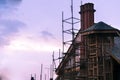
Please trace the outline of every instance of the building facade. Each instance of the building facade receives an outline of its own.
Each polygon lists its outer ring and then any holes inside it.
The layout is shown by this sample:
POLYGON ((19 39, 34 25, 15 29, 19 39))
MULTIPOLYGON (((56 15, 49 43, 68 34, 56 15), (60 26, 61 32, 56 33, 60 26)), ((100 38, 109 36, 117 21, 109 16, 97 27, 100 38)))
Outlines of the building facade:
POLYGON ((81 24, 81 28, 77 34, 69 48, 66 53, 61 62, 56 70, 57 77, 56 80, 120 80, 120 31, 117 29, 101 21, 97 23, 94 22, 94 12, 95 12, 93 3, 87 3, 83 5, 81 5, 80 10, 81 8, 80 14, 81 24))

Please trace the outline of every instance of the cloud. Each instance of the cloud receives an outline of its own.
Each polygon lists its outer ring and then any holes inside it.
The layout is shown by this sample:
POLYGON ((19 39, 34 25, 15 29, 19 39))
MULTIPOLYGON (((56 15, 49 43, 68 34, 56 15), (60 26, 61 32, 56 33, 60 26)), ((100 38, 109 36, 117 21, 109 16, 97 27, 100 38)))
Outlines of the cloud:
POLYGON ((42 38, 46 40, 55 39, 54 35, 51 33, 47 31, 41 31, 40 34, 42 38))
POLYGON ((1 25, 0 30, 3 30, 1 32, 3 33, 0 33, 0 35, 6 35, 14 33, 19 31, 19 28, 25 25, 23 22, 17 20, 13 20, 7 19, 9 20, 0 20, 0 27, 1 25))
POLYGON ((13 37, 19 32, 21 28, 24 28, 22 27, 26 25, 22 22, 18 20, 14 20, 6 19, 8 20, 3 19, 1 20, 0 21, 0 46, 8 45, 10 40, 11 40, 11 37, 13 37))
POLYGON ((0 0, 0 15, 9 14, 14 11, 17 10, 18 5, 23 1, 21 0, 0 0))
POLYGON ((5 68, 0 68, 0 80, 11 80, 9 79, 10 77, 10 72, 8 68, 4 67, 5 68))
POLYGON ((6 45, 8 45, 11 38, 12 37, 13 38, 15 34, 16 36, 16 32, 17 34, 21 28, 22 27, 26 25, 21 21, 14 19, 14 18, 13 16, 12 20, 8 18, 5 19, 5 17, 9 15, 10 16, 12 16, 8 14, 10 14, 15 11, 16 11, 18 6, 21 4, 22 0, 0 0, 0 17, 1 15, 0 24, 0 47, 6 45))
POLYGON ((2 8, 7 7, 5 8, 9 7, 12 7, 17 5, 21 3, 23 1, 21 0, 0 0, 0 3, 2 7, 0 8, 4 7, 2 8))
POLYGON ((27 53, 32 52, 38 52, 42 53, 47 52, 51 52, 54 50, 52 49, 57 50, 59 49, 59 45, 58 41, 53 39, 51 40, 52 39, 46 40, 40 37, 34 37, 36 36, 29 37, 31 38, 21 36, 17 36, 14 40, 13 39, 7 47, 6 45, 6 49, 10 51, 14 52, 18 51, 17 52, 23 51, 21 52, 26 51, 26 53, 29 52, 27 53))

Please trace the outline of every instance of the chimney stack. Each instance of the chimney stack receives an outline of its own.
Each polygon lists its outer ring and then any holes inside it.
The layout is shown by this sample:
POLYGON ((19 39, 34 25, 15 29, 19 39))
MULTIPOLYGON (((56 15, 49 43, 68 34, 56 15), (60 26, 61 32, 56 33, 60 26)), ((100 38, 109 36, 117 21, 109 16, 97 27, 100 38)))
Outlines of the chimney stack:
POLYGON ((92 3, 87 3, 83 5, 81 5, 80 9, 81 7, 80 15, 81 13, 81 29, 82 31, 86 29, 94 24, 94 12, 95 12, 94 8, 94 4, 92 3))

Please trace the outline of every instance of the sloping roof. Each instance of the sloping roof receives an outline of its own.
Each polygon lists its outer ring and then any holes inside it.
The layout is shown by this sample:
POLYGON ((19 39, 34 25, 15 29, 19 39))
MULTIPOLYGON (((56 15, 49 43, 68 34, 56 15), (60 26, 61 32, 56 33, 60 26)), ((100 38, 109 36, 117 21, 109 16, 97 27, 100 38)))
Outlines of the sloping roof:
POLYGON ((110 51, 111 51, 111 55, 120 65, 120 37, 115 37, 114 41, 115 39, 115 43, 113 47, 110 51))
POLYGON ((105 31, 106 30, 116 30, 118 29, 114 28, 111 26, 101 21, 101 22, 96 23, 92 26, 82 32, 94 31, 103 30, 105 31))

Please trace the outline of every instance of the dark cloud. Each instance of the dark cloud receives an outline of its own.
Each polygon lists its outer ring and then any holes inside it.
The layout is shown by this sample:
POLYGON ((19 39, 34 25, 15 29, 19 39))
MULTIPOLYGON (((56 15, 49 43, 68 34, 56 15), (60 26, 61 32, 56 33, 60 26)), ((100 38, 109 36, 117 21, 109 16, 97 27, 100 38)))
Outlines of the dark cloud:
POLYGON ((0 15, 4 15, 4 13, 8 13, 9 14, 14 11, 17 10, 18 5, 23 1, 21 0, 0 0, 0 15))
POLYGON ((0 0, 0 4, 6 4, 6 0, 0 0))
POLYGON ((4 67, 0 67, 0 80, 10 80, 10 73, 11 73, 9 69, 6 67, 2 68, 4 67))
POLYGON ((47 31, 41 31, 40 34, 45 40, 51 39, 55 39, 54 35, 51 33, 47 31))
POLYGON ((18 32, 19 28, 20 28, 25 25, 23 22, 16 20, 0 20, 0 31, 1 29, 0 35, 8 35, 8 32, 10 34, 18 32), (1 32, 2 32, 2 33, 1 34, 1 32))
POLYGON ((12 19, 13 20, 9 19, 4 19, 4 17, 8 16, 5 14, 10 14, 15 11, 16 11, 18 6, 19 6, 20 3, 21 5, 22 0, 0 0, 0 16, 2 16, 2 18, 0 20, 0 46, 7 45, 9 44, 9 41, 12 35, 13 36, 17 34, 15 33, 18 33, 22 26, 26 25, 22 22, 21 21, 12 19))
POLYGON ((3 6, 10 6, 11 5, 12 6, 20 4, 22 1, 23 0, 0 0, 0 4, 3 6))
POLYGON ((9 44, 10 37, 12 37, 16 35, 23 26, 24 26, 26 25, 22 22, 17 20, 0 20, 0 46, 7 45, 9 44))

